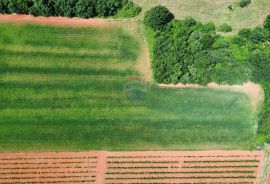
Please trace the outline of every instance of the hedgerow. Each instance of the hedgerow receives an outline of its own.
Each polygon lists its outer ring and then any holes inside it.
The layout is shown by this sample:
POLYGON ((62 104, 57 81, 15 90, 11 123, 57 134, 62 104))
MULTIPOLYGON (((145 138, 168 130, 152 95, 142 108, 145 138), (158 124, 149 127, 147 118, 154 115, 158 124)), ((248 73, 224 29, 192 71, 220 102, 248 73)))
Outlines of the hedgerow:
POLYGON ((132 2, 128 0, 0 0, 0 13, 9 13, 26 14, 30 14, 36 16, 56 16, 75 17, 75 16, 83 18, 87 18, 99 16, 100 17, 114 16, 119 13, 118 17, 134 17, 140 13, 141 8, 136 5, 132 2))
MULTIPOLYGON (((225 37, 217 34, 215 26, 211 23, 205 24, 198 22, 192 18, 187 18, 183 20, 177 20, 173 19, 168 22, 157 29, 145 22, 147 32, 152 31, 146 35, 151 37, 147 40, 152 40, 150 44, 152 48, 150 48, 154 78, 158 83, 174 84, 179 83, 193 83, 203 85, 213 82, 220 84, 242 84, 249 81, 262 84, 267 92, 270 90, 270 31, 269 27, 270 23, 270 16, 267 16, 263 27, 258 27, 251 29, 241 29, 237 35, 225 37)), ((264 105, 260 117, 258 133, 258 137, 263 137, 268 142, 270 142, 270 107, 269 98, 266 94, 267 101, 264 105)), ((159 21, 154 18, 153 21, 159 21)), ((156 24, 152 21, 152 25, 156 24)))

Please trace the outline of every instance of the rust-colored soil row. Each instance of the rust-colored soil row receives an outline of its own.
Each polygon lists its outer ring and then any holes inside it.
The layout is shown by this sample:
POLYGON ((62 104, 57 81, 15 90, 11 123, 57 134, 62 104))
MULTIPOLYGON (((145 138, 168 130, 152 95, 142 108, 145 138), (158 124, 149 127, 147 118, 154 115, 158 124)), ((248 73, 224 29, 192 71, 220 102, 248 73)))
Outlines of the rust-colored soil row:
POLYGON ((198 151, 196 152, 87 152, 53 153, 4 153, 0 154, 0 183, 87 183, 110 184, 126 184, 153 183, 157 184, 178 183, 251 183, 257 183, 259 174, 262 167, 264 156, 264 152, 254 151, 198 151))

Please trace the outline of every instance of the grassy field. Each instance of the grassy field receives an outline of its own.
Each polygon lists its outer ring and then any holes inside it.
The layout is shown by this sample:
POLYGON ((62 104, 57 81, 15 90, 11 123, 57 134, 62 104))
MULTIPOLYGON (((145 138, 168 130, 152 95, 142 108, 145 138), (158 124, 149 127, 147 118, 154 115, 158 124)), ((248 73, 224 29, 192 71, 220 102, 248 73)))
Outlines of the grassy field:
POLYGON ((231 24, 234 32, 235 32, 243 28, 250 28, 262 25, 265 18, 270 12, 270 0, 252 0, 251 5, 245 8, 240 8, 238 4, 240 0, 134 0, 134 2, 138 4, 144 8, 143 12, 149 9, 153 6, 162 4, 168 7, 174 14, 178 18, 184 18, 188 16, 191 16, 205 23, 210 21, 215 23, 218 26, 224 23, 231 24), (229 4, 233 5, 234 10, 230 11, 228 8, 229 4))
POLYGON ((135 67, 140 51, 139 39, 128 34, 122 29, 117 27, 103 28, 60 28, 37 25, 30 25, 0 24, 0 151, 42 151, 77 150, 168 150, 191 149, 249 149, 253 144, 255 128, 255 115, 252 111, 248 97, 244 94, 235 92, 210 89, 171 89, 159 88, 153 84, 145 83, 138 80, 140 76, 135 67))

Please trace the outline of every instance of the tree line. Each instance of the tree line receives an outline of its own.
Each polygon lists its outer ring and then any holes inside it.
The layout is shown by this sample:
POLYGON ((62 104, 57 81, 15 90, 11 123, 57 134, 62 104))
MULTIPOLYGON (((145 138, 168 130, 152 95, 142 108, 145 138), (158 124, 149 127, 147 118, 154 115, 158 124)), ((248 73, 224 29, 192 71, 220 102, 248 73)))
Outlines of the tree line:
POLYGON ((142 9, 131 1, 127 0, 0 0, 0 13, 4 13, 8 14, 10 13, 25 14, 30 14, 34 16, 56 16, 75 17, 75 16, 83 18, 100 17, 114 16, 120 13, 120 17, 133 17, 139 14, 142 9))

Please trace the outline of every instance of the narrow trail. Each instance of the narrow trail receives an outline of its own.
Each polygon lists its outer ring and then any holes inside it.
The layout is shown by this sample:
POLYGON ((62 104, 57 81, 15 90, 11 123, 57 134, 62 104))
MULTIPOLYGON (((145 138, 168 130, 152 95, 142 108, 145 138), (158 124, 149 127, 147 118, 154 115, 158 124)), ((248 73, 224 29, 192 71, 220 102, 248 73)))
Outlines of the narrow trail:
POLYGON ((63 26, 82 27, 94 26, 97 27, 109 27, 114 25, 115 23, 116 22, 110 21, 108 21, 104 19, 95 19, 97 18, 91 19, 72 18, 60 17, 35 17, 28 15, 8 14, 0 14, 0 22, 5 22, 24 23, 35 23, 48 25, 63 26))

